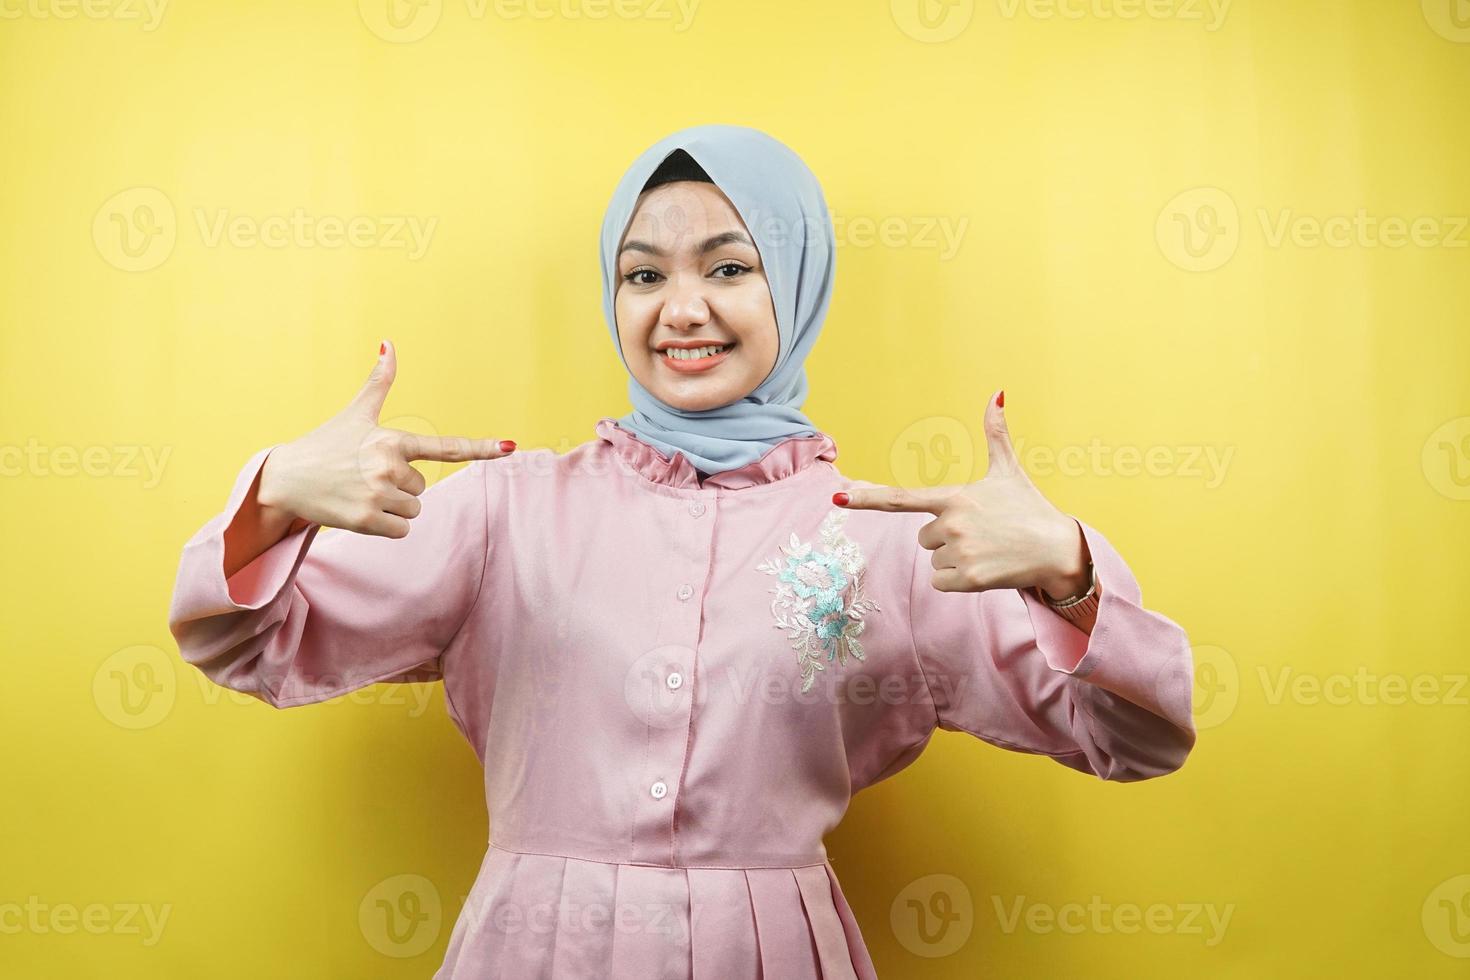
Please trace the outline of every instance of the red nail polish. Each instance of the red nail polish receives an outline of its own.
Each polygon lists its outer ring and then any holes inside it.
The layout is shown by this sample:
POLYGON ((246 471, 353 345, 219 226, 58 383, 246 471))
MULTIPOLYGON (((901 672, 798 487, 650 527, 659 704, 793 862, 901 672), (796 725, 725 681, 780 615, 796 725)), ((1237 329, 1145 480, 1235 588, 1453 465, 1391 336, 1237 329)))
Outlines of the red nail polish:
POLYGON ((512 440, 502 440, 499 444, 500 451, 505 452, 510 452, 515 450, 517 444, 512 440))
POLYGON ((379 353, 381 357, 386 351, 386 343, 380 343, 380 348, 379 353))
POLYGON ((1004 407, 1004 392, 1002 389, 998 394, 996 401, 997 407, 1004 407))
POLYGON ((840 506, 846 506, 850 499, 849 495, 845 492, 835 492, 832 499, 834 504, 840 506))

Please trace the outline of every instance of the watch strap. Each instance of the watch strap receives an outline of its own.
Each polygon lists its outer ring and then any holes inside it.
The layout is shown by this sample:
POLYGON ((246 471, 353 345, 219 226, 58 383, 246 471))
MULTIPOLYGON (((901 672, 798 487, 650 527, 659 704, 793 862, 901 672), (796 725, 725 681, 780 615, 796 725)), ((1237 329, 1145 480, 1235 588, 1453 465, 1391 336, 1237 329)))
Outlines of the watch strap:
POLYGON ((1065 619, 1075 624, 1084 620, 1096 613, 1099 605, 1100 589, 1097 578, 1095 564, 1089 562, 1089 584, 1087 589, 1077 595, 1054 602, 1041 587, 1034 587, 1038 597, 1049 607, 1065 619))

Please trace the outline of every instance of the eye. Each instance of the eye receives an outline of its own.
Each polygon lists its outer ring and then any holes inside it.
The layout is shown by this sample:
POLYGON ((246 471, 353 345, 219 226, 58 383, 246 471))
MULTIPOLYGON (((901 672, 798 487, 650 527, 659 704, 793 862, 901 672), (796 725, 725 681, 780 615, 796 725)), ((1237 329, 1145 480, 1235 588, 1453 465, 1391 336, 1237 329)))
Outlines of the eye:
POLYGON ((640 281, 635 277, 646 275, 656 276, 659 274, 651 269, 643 268, 645 269, 636 269, 622 276, 622 279, 627 282, 638 285, 648 285, 652 283, 646 280, 640 281))
POLYGON ((732 261, 727 261, 717 266, 714 272, 718 272, 724 269, 731 269, 735 270, 734 274, 726 276, 717 276, 717 278, 734 278, 738 274, 750 271, 748 266, 732 261))

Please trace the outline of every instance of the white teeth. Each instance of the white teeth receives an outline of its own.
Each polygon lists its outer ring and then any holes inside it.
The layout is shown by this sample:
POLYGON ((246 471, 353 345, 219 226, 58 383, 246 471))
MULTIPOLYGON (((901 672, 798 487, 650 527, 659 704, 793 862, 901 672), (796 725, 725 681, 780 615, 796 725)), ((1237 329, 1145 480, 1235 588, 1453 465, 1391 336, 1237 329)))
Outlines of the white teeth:
POLYGON ((674 359, 691 360, 714 355, 728 349, 730 345, 723 346, 710 346, 685 350, 686 349, 669 348, 664 351, 665 356, 674 359))

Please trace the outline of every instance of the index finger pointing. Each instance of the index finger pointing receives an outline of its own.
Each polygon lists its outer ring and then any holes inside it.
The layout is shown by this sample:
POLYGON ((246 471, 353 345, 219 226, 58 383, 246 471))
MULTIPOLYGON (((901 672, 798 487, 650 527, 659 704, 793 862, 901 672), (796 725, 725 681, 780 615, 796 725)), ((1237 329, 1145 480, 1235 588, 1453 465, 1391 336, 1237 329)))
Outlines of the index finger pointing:
POLYGON ((451 462, 481 459, 495 459, 507 455, 515 449, 514 443, 510 441, 448 436, 437 436, 407 433, 404 442, 404 459, 409 460, 427 460, 451 462))
POLYGON ((939 516, 960 488, 954 487, 942 487, 911 489, 896 487, 875 487, 871 488, 853 488, 842 494, 834 495, 834 502, 846 509, 860 509, 896 512, 926 512, 939 516), (839 502, 841 496, 846 496, 847 502, 843 504, 839 502))

